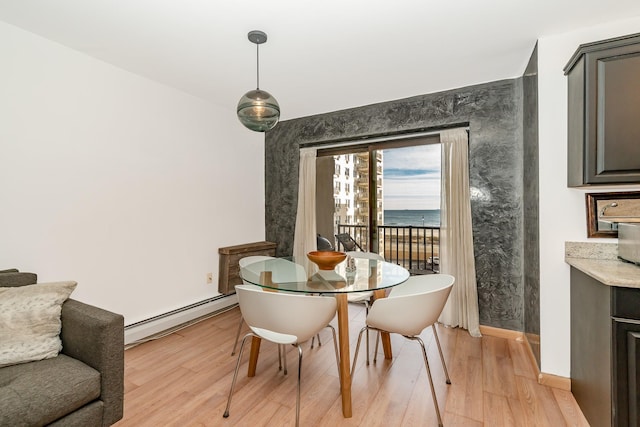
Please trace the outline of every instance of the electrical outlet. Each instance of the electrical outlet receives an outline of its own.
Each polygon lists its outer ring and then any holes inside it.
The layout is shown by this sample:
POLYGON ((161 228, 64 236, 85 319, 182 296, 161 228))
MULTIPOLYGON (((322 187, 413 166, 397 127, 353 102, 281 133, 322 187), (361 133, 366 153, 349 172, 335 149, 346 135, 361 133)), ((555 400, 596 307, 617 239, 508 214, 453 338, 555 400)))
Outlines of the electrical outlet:
POLYGON ((206 280, 206 282, 207 284, 211 284, 213 281, 213 277, 212 273, 207 273, 206 280))

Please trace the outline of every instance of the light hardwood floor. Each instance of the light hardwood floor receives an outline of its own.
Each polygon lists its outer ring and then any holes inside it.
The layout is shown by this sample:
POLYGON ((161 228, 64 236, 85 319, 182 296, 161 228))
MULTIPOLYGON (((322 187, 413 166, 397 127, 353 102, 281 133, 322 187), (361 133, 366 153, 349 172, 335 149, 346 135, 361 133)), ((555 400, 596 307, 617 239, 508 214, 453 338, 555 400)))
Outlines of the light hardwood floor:
MULTIPOLYGON (((277 346, 264 342, 255 378, 246 378, 248 347, 245 352, 229 418, 222 418, 237 357, 230 355, 240 314, 236 309, 195 324, 165 337, 130 348, 125 353, 125 417, 115 426, 294 426, 297 365, 297 351, 292 346, 287 353, 289 372, 287 376, 278 371, 277 346)), ((570 392, 538 385, 523 343, 494 337, 472 338, 466 331, 438 326, 438 331, 452 383, 447 386, 431 329, 427 329, 422 336, 427 346, 430 365, 445 426, 519 426, 551 427, 588 425, 570 392)), ((331 333, 327 328, 321 334, 323 346, 310 349, 310 343, 304 343, 300 426, 438 426, 419 344, 392 334, 393 360, 385 360, 380 349, 377 364, 365 365, 364 342, 353 379, 353 418, 342 418, 338 378, 331 333)), ((365 312, 361 305, 349 304, 352 359, 358 332, 364 323, 365 312)), ((376 339, 372 332, 372 347, 376 339)))

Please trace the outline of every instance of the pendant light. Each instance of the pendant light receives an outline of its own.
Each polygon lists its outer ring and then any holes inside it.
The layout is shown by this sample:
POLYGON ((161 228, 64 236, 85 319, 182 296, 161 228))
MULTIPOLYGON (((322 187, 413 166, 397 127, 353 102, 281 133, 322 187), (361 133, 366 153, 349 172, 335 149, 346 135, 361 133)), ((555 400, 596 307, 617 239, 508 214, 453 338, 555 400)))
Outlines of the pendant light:
POLYGON ((259 132, 264 132, 270 130, 277 124, 280 114, 280 108, 276 99, 267 92, 259 89, 259 45, 267 42, 267 34, 261 31, 256 30, 248 32, 248 40, 256 45, 257 53, 257 89, 246 93, 240 100, 237 107, 237 115, 241 123, 246 127, 251 130, 259 132))

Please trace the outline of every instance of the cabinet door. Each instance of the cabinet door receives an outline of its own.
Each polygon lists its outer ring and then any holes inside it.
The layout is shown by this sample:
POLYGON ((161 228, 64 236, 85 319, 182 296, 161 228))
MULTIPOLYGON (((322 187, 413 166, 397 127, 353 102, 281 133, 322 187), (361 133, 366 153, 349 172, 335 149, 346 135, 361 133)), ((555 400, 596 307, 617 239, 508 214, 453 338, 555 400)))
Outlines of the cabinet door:
POLYGON ((570 187, 587 185, 602 184, 640 183, 640 83, 640 33, 580 46, 565 69, 568 79, 568 183, 570 187))
POLYGON ((595 427, 612 426, 612 356, 611 347, 613 330, 611 324, 611 308, 612 288, 603 284, 590 276, 577 269, 572 267, 570 280, 571 332, 571 390, 583 413, 591 426, 595 427))
POLYGON ((631 45, 588 55, 588 105, 594 107, 587 113, 590 118, 588 124, 586 158, 586 183, 625 183, 640 182, 640 121, 638 117, 640 113, 640 51, 639 45, 631 45))
POLYGON ((638 418, 640 408, 639 404, 640 368, 640 321, 627 319, 613 318, 614 339, 613 346, 613 370, 615 374, 613 386, 613 399, 614 409, 613 413, 614 426, 621 427, 631 426, 638 427, 640 423, 638 418))

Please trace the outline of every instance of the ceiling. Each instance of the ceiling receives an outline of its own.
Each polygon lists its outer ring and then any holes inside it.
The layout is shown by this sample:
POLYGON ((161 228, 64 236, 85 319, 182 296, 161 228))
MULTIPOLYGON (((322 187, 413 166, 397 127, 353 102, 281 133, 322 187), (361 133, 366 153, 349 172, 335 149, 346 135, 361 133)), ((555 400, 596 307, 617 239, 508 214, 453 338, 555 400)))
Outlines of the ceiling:
POLYGON ((124 69, 207 100, 226 108, 235 108, 240 97, 256 86, 256 47, 246 39, 249 30, 260 29, 268 34, 268 42, 260 47, 260 87, 276 97, 282 109, 282 119, 289 119, 428 93, 522 75, 537 39, 601 23, 640 16, 640 2, 633 0, 604 1, 600 0, 394 0, 271 0, 0 0, 0 20, 27 30, 124 69))

